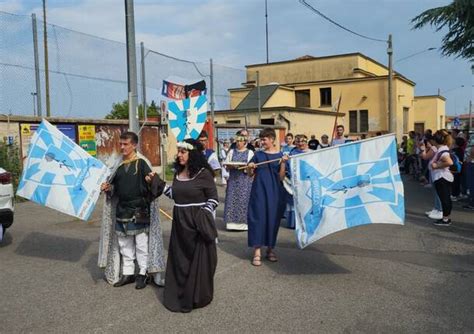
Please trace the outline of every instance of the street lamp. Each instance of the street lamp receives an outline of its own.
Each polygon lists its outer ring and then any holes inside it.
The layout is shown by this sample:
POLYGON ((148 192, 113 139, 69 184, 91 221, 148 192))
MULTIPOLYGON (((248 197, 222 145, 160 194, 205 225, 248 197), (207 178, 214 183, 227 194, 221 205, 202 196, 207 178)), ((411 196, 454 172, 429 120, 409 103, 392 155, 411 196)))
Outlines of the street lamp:
POLYGON ((438 48, 432 47, 425 49, 409 55, 399 59, 394 62, 394 63, 398 63, 407 59, 418 55, 429 51, 435 50, 438 48))

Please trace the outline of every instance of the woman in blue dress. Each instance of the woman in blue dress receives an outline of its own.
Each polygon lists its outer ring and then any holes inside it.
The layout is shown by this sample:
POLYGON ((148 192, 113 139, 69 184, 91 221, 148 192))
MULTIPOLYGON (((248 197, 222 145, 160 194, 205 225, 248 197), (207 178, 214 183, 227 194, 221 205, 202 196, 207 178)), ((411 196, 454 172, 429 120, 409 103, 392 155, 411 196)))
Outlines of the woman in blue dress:
MULTIPOLYGON (((308 147, 308 140, 307 136, 303 134, 298 134, 300 135, 296 135, 295 140, 296 147, 290 151, 289 155, 291 156, 309 152, 313 151, 308 147)), ((287 198, 286 215, 285 213, 287 223, 286 227, 291 229, 295 229, 295 217, 294 202, 292 194, 287 193, 287 198)), ((287 172, 288 182, 291 178, 291 171, 287 162, 287 172)))
POLYGON ((224 214, 224 221, 227 230, 242 231, 248 231, 247 218, 247 214, 250 192, 252 184, 252 178, 248 176, 245 170, 239 169, 239 163, 245 166, 252 159, 254 154, 253 151, 247 148, 247 138, 244 136, 237 136, 236 141, 236 146, 234 149, 230 150, 223 165, 229 170, 229 177, 227 183, 224 214))
POLYGON ((275 144, 276 135, 274 130, 270 128, 265 128, 259 133, 260 140, 263 150, 257 151, 248 166, 248 173, 255 176, 252 186, 249 203, 248 212, 248 246, 254 248, 254 252, 252 263, 255 266, 261 266, 262 261, 261 247, 267 246, 266 259, 272 262, 276 262, 277 258, 273 250, 275 246, 279 226, 285 207, 285 192, 281 182, 285 176, 286 164, 288 157, 276 149, 275 144), (256 164, 273 160, 277 160, 272 162, 259 165, 256 164))

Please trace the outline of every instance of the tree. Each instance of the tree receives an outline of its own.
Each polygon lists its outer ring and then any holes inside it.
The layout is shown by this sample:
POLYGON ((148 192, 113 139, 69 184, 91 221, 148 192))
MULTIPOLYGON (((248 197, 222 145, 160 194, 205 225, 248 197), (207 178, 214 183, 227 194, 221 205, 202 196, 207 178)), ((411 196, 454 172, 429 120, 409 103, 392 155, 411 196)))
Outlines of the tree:
MULTIPOLYGON (((129 113, 128 100, 124 100, 123 102, 119 103, 113 103, 111 112, 105 116, 106 119, 129 119, 129 113)), ((154 100, 152 100, 151 104, 147 108, 147 117, 157 117, 159 114, 159 110, 154 100)), ((141 103, 138 107, 139 119, 144 119, 143 106, 141 103)))
POLYGON ((472 61, 474 58, 474 0, 454 0, 450 5, 429 9, 412 19, 413 29, 419 29, 428 24, 435 27, 437 32, 446 26, 448 31, 442 40, 442 45, 441 49, 443 56, 453 56, 464 58, 472 61))

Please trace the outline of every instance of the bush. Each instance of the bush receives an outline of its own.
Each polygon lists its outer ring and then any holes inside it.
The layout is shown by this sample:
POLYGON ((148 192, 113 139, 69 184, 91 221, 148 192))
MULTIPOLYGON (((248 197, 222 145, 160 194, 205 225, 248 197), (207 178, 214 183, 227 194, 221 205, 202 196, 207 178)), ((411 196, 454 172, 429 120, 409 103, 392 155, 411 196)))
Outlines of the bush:
POLYGON ((12 181, 15 191, 16 191, 22 171, 22 166, 20 158, 20 149, 18 144, 16 141, 11 145, 9 145, 4 142, 0 142, 0 166, 12 174, 12 181))

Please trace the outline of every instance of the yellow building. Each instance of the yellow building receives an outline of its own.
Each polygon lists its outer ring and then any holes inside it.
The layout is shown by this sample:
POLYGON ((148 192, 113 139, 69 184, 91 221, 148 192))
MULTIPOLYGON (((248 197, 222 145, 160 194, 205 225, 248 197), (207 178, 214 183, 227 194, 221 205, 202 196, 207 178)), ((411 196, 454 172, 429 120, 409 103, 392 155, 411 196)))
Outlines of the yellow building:
MULTIPOLYGON (((241 88, 230 88, 230 109, 216 112, 216 123, 257 124, 260 116, 262 124, 285 126, 288 131, 310 135, 314 134, 318 137, 325 133, 331 135, 337 115, 337 123, 345 126, 346 134, 351 136, 372 135, 377 132, 388 133, 388 71, 387 67, 360 53, 353 53, 322 57, 306 56, 293 60, 246 66, 246 81, 241 88), (258 115, 258 90, 256 86, 257 71, 259 76, 261 116, 258 115), (335 113, 340 98, 339 113, 335 113)), ((414 90, 415 83, 398 73, 393 74, 393 109, 396 116, 396 125, 394 131, 399 139, 405 133, 414 129, 415 123, 421 117, 434 129, 430 124, 439 124, 440 117, 444 115, 444 98, 436 97, 437 105, 436 113, 423 112, 423 116, 416 116, 416 100, 422 111, 430 107, 426 104, 433 99, 421 97, 415 99, 414 90)))
POLYGON ((445 112, 445 104, 446 100, 444 97, 437 95, 432 95, 428 96, 415 96, 415 110, 414 131, 421 133, 428 129, 436 130, 440 129, 445 128, 446 117, 445 112))

